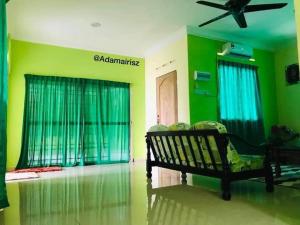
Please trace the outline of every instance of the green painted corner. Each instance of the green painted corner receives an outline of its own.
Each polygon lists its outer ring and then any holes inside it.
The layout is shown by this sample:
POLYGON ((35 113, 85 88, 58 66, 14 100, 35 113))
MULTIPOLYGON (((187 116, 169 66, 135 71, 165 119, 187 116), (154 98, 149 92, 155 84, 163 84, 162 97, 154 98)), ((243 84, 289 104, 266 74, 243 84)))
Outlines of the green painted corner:
POLYGON ((145 154, 145 144, 144 140, 145 122, 145 63, 143 58, 134 58, 140 61, 140 67, 126 65, 95 62, 93 59, 95 54, 125 59, 130 57, 80 50, 19 41, 15 40, 11 40, 10 44, 10 62, 9 85, 8 108, 8 153, 7 168, 14 168, 18 161, 20 155, 24 105, 25 91, 25 83, 24 74, 49 75, 79 78, 84 78, 106 80, 125 82, 130 83, 131 95, 132 141, 132 156, 135 158, 144 158, 145 154))
POLYGON ((300 89, 300 84, 288 85, 285 78, 285 72, 286 66, 293 64, 298 63, 298 53, 296 40, 288 46, 286 46, 278 50, 275 54, 275 62, 276 80, 277 88, 276 88, 278 99, 278 104, 279 124, 286 125, 291 128, 299 132, 300 132, 300 123, 299 119, 300 111, 299 103, 300 89))
POLYGON ((190 113, 191 123, 203 120, 218 120, 218 91, 217 68, 217 63, 218 59, 250 64, 258 66, 259 83, 260 87, 262 101, 264 124, 266 136, 268 136, 270 131, 270 127, 278 122, 276 90, 276 84, 274 64, 274 53, 261 50, 254 50, 254 56, 256 61, 252 62, 234 58, 217 56, 217 52, 221 49, 223 42, 208 39, 192 35, 188 35, 188 49, 189 67, 190 113), (206 82, 193 80, 194 71, 210 72, 212 76, 211 80, 206 82), (209 96, 196 94, 197 89, 208 91, 209 96))
POLYGON ((192 124, 198 121, 209 120, 217 120, 218 115, 217 104, 217 66, 216 68, 217 57, 216 53, 221 43, 216 41, 212 40, 191 35, 188 35, 188 52, 189 84, 190 112, 190 119, 192 124), (200 82, 194 80, 194 71, 203 71, 211 73, 212 77, 210 81, 206 82, 200 82), (212 96, 208 97, 199 95, 195 93, 195 89, 207 90, 212 96))

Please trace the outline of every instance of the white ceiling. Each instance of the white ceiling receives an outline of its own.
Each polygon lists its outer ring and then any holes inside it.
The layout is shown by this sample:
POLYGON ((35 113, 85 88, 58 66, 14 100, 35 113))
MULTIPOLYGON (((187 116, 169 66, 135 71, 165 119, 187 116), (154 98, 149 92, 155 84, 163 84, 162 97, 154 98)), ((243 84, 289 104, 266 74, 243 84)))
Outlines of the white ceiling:
MULTIPOLYGON (((251 13, 246 15, 249 27, 243 30, 237 26, 233 18, 229 17, 202 28, 198 28, 197 25, 225 12, 197 4, 196 0, 12 0, 7 4, 8 26, 8 32, 16 39, 82 49, 93 50, 132 56, 144 56, 148 49, 151 48, 174 32, 188 25, 190 30, 201 35, 226 40, 244 42, 267 49, 273 49, 285 42, 296 37, 293 0, 252 0, 251 4, 282 2, 288 2, 289 6, 279 10, 251 13), (90 25, 95 22, 101 23, 101 27, 95 28, 90 25)), ((210 0, 224 4, 226 0, 210 0)))

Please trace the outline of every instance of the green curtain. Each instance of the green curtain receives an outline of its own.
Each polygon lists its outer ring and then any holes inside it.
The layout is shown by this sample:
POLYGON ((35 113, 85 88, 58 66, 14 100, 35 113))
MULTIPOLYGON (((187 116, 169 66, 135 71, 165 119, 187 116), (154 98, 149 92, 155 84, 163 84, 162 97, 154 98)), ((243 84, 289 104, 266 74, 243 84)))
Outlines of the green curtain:
POLYGON ((54 77, 36 76, 26 75, 26 91, 21 155, 17 168, 55 166, 74 166, 78 165, 128 162, 130 153, 130 97, 129 84, 108 81, 54 77))
POLYGON ((7 85, 8 87, 7 75, 8 71, 7 70, 8 67, 7 62, 7 46, 6 9, 5 1, 1 0, 0 3, 0 61, 0 208, 4 208, 8 206, 8 202, 7 197, 5 181, 6 165, 7 138, 7 85))
POLYGON ((219 61, 218 64, 219 90, 219 96, 220 118, 222 123, 227 127, 228 131, 238 135, 252 143, 257 144, 262 143, 265 139, 263 124, 261 102, 257 71, 257 67, 249 65, 223 61, 219 61))
POLYGON ((95 176, 95 172, 89 174, 89 170, 85 172, 89 175, 83 176, 75 176, 71 175, 66 177, 61 177, 57 179, 46 179, 33 182, 23 182, 19 183, 20 201, 20 225, 55 225, 98 224, 130 224, 130 173, 130 169, 128 165, 123 165, 114 169, 107 173, 98 172, 95 176))

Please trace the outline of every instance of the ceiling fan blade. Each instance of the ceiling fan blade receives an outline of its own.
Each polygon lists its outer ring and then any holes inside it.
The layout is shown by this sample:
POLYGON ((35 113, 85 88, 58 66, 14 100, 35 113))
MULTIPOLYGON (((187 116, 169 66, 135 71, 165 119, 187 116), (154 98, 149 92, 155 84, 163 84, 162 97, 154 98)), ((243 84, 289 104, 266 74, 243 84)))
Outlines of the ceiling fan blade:
POLYGON ((226 6, 219 4, 206 1, 198 1, 197 3, 199 4, 208 6, 220 9, 227 10, 228 8, 226 6))
POLYGON ((204 23, 198 26, 201 27, 202 27, 206 25, 221 19, 226 17, 232 14, 230 13, 232 12, 228 12, 219 16, 204 23))
POLYGON ((285 6, 289 4, 287 3, 277 3, 273 4, 267 4, 253 5, 249 5, 245 7, 245 11, 244 11, 245 13, 259 11, 269 10, 278 9, 285 7, 285 6))
POLYGON ((245 17, 243 13, 239 13, 241 14, 233 14, 234 19, 235 19, 238 24, 240 28, 247 28, 247 23, 245 17))

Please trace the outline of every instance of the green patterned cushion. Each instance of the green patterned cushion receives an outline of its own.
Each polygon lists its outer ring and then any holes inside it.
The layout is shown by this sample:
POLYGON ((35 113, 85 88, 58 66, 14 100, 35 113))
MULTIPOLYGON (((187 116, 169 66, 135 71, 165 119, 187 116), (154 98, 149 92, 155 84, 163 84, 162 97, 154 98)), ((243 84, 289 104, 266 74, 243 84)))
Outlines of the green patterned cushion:
MULTIPOLYGON (((239 155, 233 144, 229 141, 227 148, 227 159, 230 165, 232 173, 233 172, 238 172, 247 170, 258 169, 263 168, 263 165, 264 157, 259 156, 255 156, 239 155)), ((222 124, 217 122, 211 121, 205 121, 194 124, 192 127, 193 130, 210 129, 216 129, 222 134, 227 133, 227 131, 226 127, 222 124)), ((221 159, 218 151, 216 143, 213 137, 209 137, 209 145, 211 148, 215 159, 217 164, 221 164, 221 159)), ((201 140, 201 145, 203 149, 204 153, 205 161, 211 164, 211 160, 209 155, 207 151, 207 146, 204 140, 201 140)))
POLYGON ((168 129, 170 130, 168 131, 181 131, 188 130, 192 127, 188 124, 184 123, 180 122, 181 123, 177 123, 170 125, 168 129))
POLYGON ((156 126, 151 126, 153 127, 149 128, 148 132, 155 132, 164 131, 168 131, 168 127, 164 125, 154 125, 156 126))
POLYGON ((226 128, 223 124, 213 121, 203 121, 199 122, 193 125, 192 128, 194 130, 212 129, 216 129, 220 132, 218 133, 227 133, 227 129, 226 128))
POLYGON ((264 167, 264 156, 252 155, 251 156, 247 155, 240 155, 240 161, 234 164, 231 164, 231 171, 234 172, 238 172, 250 170, 261 169, 264 167))
MULTIPOLYGON (((161 161, 162 160, 165 161, 166 157, 165 153, 163 153, 165 152, 161 150, 163 149, 162 147, 162 143, 160 139, 157 139, 157 145, 156 142, 153 137, 152 141, 156 149, 159 147, 162 157, 161 161)), ((154 125, 156 126, 152 126, 148 131, 149 132, 153 132, 168 131, 168 127, 164 125, 154 125)), ((165 148, 167 148, 166 141, 165 137, 162 138, 165 148)), ((155 150, 158 155, 160 155, 158 154, 160 153, 155 150)))
MULTIPOLYGON (((227 133, 227 129, 226 128, 223 124, 213 121, 203 121, 195 124, 192 127, 193 130, 199 130, 216 129, 222 134, 227 133)), ((239 161, 240 160, 239 156, 232 143, 230 142, 229 141, 227 148, 227 158, 230 164, 231 163, 235 163, 239 161)), ((208 139, 209 143, 209 147, 210 147, 212 151, 217 164, 221 164, 221 160, 219 152, 214 137, 209 137, 208 139)), ((203 137, 200 141, 201 141, 201 145, 203 149, 204 153, 205 159, 208 163, 211 163, 211 159, 208 152, 208 147, 203 137)))
MULTIPOLYGON (((163 125, 156 125, 150 128, 148 132, 163 131, 176 131, 189 130, 191 126, 185 123, 176 123, 168 127, 163 125)), ((157 143, 154 141, 153 142, 156 148, 157 144, 161 150, 162 160, 166 161, 166 155, 167 155, 168 160, 172 160, 171 153, 169 150, 168 143, 165 136, 164 138, 163 136, 162 141, 158 140, 157 143), (163 150, 162 145, 163 143, 166 150, 166 154, 163 150)), ((184 155, 180 141, 179 137, 175 137, 175 140, 177 144, 177 148, 179 153, 179 156, 184 165, 186 165, 186 159, 184 155)), ((172 151, 174 157, 176 161, 176 164, 179 164, 178 155, 173 141, 171 137, 169 137, 169 141, 172 151)), ((188 143, 185 137, 183 137, 183 142, 185 149, 186 147, 189 162, 191 162, 192 158, 190 156, 188 143)))
MULTIPOLYGON (((191 126, 190 125, 185 123, 179 122, 180 123, 176 123, 169 126, 169 131, 184 131, 189 130, 191 126)), ((177 144, 177 148, 179 153, 180 158, 182 162, 186 162, 187 161, 185 156, 183 150, 179 137, 175 137, 175 140, 177 144)), ((192 154, 191 154, 187 139, 185 138, 187 137, 182 137, 182 141, 187 154, 188 160, 189 162, 193 162, 192 159, 192 154)), ((171 144, 174 156, 175 156, 179 155, 176 153, 176 150, 173 141, 171 141, 171 144)), ((177 158, 179 157, 175 157, 177 158)))

